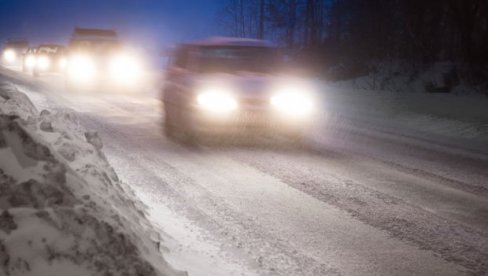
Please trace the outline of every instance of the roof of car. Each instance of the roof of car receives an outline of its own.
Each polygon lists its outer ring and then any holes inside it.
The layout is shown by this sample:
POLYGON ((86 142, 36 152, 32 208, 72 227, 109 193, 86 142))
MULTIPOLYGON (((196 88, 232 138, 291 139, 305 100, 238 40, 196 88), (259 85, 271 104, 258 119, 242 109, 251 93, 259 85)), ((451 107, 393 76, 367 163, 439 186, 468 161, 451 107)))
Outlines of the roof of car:
POLYGON ((237 46, 258 47, 275 47, 277 46, 268 41, 264 40, 246 38, 224 37, 212 37, 205 40, 193 42, 186 45, 207 46, 237 46))
POLYGON ((115 30, 107 29, 102 29, 86 28, 82 28, 76 27, 73 31, 72 36, 94 36, 113 37, 117 37, 117 33, 115 30))
POLYGON ((38 46, 38 48, 43 47, 55 47, 62 48, 66 47, 64 45, 56 44, 42 44, 38 46))

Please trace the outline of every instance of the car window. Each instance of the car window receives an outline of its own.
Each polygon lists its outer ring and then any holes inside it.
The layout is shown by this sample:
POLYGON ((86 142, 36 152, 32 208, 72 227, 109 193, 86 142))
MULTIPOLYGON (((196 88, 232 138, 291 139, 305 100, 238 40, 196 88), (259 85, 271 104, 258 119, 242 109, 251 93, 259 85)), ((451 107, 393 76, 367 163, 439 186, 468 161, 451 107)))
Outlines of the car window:
POLYGON ((232 46, 209 46, 207 47, 201 47, 196 58, 196 63, 197 70, 203 73, 229 72, 244 71, 263 73, 267 73, 276 71, 279 65, 282 64, 282 59, 277 48, 267 47, 232 46))

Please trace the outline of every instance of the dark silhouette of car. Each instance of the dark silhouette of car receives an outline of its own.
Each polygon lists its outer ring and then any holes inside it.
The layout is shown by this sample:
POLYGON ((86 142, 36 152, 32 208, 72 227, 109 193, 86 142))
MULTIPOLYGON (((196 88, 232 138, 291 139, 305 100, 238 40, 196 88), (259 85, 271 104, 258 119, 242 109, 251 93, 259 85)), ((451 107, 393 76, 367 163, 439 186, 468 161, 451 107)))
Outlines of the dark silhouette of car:
POLYGON ((22 65, 22 57, 25 53, 29 46, 29 42, 27 40, 19 39, 9 39, 5 44, 2 50, 2 54, 1 59, 3 65, 12 66, 18 66, 22 65))
POLYGON ((68 89, 75 90, 84 87, 96 87, 102 85, 116 86, 125 88, 135 86, 139 84, 142 71, 142 65, 140 60, 136 54, 125 48, 119 39, 116 31, 104 29, 97 29, 75 28, 72 34, 68 45, 67 54, 66 82, 68 89))
POLYGON ((164 106, 164 130, 168 137, 186 137, 187 141, 197 141, 201 137, 207 135, 220 135, 246 133, 279 133, 298 140, 304 137, 314 118, 315 103, 313 87, 305 80, 280 73, 284 69, 283 58, 279 49, 267 41, 250 39, 226 38, 212 38, 208 40, 177 46, 167 69, 165 85, 162 90, 162 98, 164 106))
POLYGON ((67 64, 66 53, 66 47, 62 45, 56 44, 43 44, 34 49, 29 49, 25 55, 24 64, 24 71, 32 71, 33 76, 38 76, 43 73, 56 72, 63 72, 66 68, 67 64))

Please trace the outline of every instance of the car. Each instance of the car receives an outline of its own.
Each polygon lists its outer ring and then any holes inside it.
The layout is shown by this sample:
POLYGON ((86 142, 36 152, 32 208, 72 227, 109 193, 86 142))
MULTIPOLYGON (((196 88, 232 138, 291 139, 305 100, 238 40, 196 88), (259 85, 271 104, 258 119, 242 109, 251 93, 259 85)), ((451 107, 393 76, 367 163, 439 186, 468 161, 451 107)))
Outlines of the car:
POLYGON ((76 27, 73 32, 68 45, 67 52, 66 84, 68 89, 73 90, 90 87, 92 88, 106 85, 123 89, 127 89, 136 88, 140 83, 143 70, 142 62, 139 56, 133 51, 124 46, 120 40, 116 31, 108 29, 89 29, 76 27))
POLYGON ((2 51, 2 63, 3 65, 12 66, 21 66, 22 64, 22 57, 25 53, 29 46, 29 42, 27 40, 19 39, 9 39, 5 44, 2 51))
POLYGON ((188 141, 197 142, 202 137, 214 135, 264 134, 269 133, 283 135, 298 141, 304 138, 307 132, 313 125, 316 109, 315 89, 310 81, 284 73, 284 59, 279 48, 264 40, 216 37, 197 42, 180 45, 175 48, 166 73, 166 80, 161 94, 164 110, 164 132, 169 137, 184 137, 188 141))
POLYGON ((43 73, 54 72, 64 72, 67 65, 66 52, 66 47, 62 45, 56 44, 41 44, 41 45, 33 49, 29 52, 29 49, 25 55, 24 64, 24 71, 31 71, 34 76, 38 76, 43 73))

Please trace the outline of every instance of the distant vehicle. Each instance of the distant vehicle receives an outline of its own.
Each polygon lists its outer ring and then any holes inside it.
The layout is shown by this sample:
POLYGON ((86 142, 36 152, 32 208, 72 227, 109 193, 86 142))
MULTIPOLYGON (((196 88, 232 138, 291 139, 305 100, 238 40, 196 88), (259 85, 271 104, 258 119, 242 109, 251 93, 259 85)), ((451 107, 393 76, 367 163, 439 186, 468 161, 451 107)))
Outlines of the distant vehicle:
POLYGON ((11 66, 16 65, 22 65, 22 57, 25 53, 29 46, 29 45, 28 41, 24 40, 8 40, 5 44, 2 51, 2 64, 11 66))
POLYGON ((165 85, 162 92, 162 98, 164 105, 164 129, 167 136, 172 137, 177 133, 181 133, 191 141, 198 140, 203 134, 232 134, 245 132, 281 134, 300 141, 313 121, 315 107, 314 90, 308 82, 297 78, 286 77, 278 73, 283 69, 283 57, 278 48, 266 41, 250 39, 226 38, 214 38, 204 41, 181 45, 176 48, 167 72, 165 85))
POLYGON ((34 76, 38 76, 43 73, 52 72, 63 72, 65 69, 67 64, 66 53, 66 47, 62 45, 56 44, 43 44, 35 48, 29 48, 26 53, 23 64, 23 71, 27 72, 31 71, 34 76))
POLYGON ((124 88, 137 86, 140 80, 142 72, 142 66, 141 61, 135 54, 124 47, 119 39, 115 30, 75 28, 70 39, 67 51, 68 55, 67 61, 66 78, 66 82, 68 89, 74 89, 97 86, 105 84, 106 85, 124 88))

